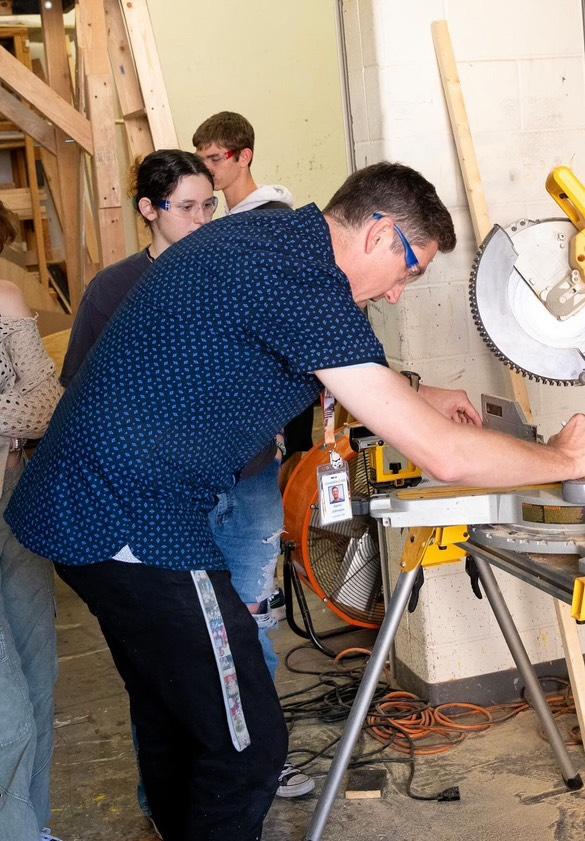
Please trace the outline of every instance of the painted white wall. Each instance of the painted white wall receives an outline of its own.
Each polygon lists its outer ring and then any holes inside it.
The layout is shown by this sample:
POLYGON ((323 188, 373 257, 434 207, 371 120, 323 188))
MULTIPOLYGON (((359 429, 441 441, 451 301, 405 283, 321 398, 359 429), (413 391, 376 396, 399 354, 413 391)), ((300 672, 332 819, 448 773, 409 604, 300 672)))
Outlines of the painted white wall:
POLYGON ((256 131, 256 150, 253 173, 257 183, 281 183, 292 191, 297 207, 314 200, 322 207, 347 175, 334 0, 297 0, 293 3, 275 3, 271 0, 223 0, 215 4, 204 4, 190 0, 147 0, 181 149, 192 150, 191 140, 195 128, 211 114, 224 110, 238 111, 249 119, 256 131))
MULTIPOLYGON (((423 278, 405 293, 399 305, 378 304, 370 308, 372 320, 392 365, 419 371, 425 382, 448 387, 464 387, 477 405, 481 392, 512 396, 506 369, 486 350, 471 319, 467 297, 467 285, 475 244, 431 37, 432 20, 448 20, 491 220, 506 225, 519 218, 558 216, 560 211, 545 190, 546 175, 556 165, 567 164, 585 182, 585 73, 581 0, 411 0, 407 5, 388 0, 345 0, 344 13, 349 65, 352 113, 358 166, 384 159, 401 161, 421 171, 435 186, 454 218, 459 243, 453 254, 439 255, 423 278)), ((486 601, 476 602, 461 564, 428 571, 417 611, 402 624, 397 641, 397 656, 428 683, 458 679, 514 666, 486 601)), ((497 575, 533 663, 562 656, 551 598, 502 573, 497 575)), ((541 431, 547 436, 560 427, 560 421, 584 408, 585 393, 580 389, 557 388, 529 383, 530 399, 541 431)))

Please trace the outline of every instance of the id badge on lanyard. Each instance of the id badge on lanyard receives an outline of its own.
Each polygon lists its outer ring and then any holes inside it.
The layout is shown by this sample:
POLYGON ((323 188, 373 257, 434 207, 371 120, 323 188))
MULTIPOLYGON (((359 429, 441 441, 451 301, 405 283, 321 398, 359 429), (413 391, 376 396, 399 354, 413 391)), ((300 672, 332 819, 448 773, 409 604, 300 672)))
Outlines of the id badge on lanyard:
POLYGON ((322 398, 324 433, 324 443, 329 449, 329 464, 320 465, 317 469, 317 482, 321 525, 325 525, 351 519, 352 513, 348 464, 336 450, 334 413, 335 405, 335 397, 325 388, 322 398))

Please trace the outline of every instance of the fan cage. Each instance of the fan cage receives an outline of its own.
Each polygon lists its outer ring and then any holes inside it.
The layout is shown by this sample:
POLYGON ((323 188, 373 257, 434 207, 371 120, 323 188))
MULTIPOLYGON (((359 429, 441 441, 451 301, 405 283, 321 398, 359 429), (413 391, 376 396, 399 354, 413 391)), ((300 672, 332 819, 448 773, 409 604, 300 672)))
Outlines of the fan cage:
MULTIPOLYGON (((378 533, 375 521, 369 515, 356 515, 351 520, 324 526, 320 524, 316 475, 316 466, 328 462, 328 454, 319 444, 303 458, 289 479, 284 497, 286 530, 294 542, 293 557, 299 574, 328 608, 348 624, 376 630, 381 624, 384 613, 384 605, 378 533)), ((356 453, 350 448, 346 431, 337 434, 337 449, 348 463, 352 498, 370 496, 371 490, 368 478, 368 466, 366 453, 356 453)))

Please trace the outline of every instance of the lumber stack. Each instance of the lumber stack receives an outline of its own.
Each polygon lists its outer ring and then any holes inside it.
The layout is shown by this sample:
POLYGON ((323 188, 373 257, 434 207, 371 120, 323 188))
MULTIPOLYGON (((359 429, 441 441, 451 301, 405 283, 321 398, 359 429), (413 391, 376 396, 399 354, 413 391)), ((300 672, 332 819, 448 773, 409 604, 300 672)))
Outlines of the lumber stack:
MULTIPOLYGON (((127 256, 134 244, 125 242, 122 205, 126 175, 117 154, 119 133, 122 129, 129 160, 143 157, 153 149, 178 146, 146 0, 76 0, 74 22, 63 16, 74 4, 60 0, 47 4, 38 0, 16 0, 0 6, 0 197, 16 214, 21 235, 11 258, 24 267, 63 311, 75 313, 85 287, 97 270, 127 256), (31 31, 42 33, 42 57, 31 58, 31 31), (18 17, 33 11, 36 17, 18 17)), ((144 228, 136 228, 140 244, 144 244, 144 228)))

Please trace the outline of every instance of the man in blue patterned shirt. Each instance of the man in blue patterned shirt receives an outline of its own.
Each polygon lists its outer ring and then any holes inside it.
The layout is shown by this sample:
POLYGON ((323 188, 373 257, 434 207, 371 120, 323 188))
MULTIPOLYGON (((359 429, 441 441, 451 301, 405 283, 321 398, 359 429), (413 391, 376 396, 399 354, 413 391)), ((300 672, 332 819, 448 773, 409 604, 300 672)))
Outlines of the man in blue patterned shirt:
POLYGON ((14 494, 5 519, 28 548, 53 560, 61 577, 74 588, 97 617, 129 694, 140 747, 140 767, 155 821, 164 841, 258 841, 286 754, 286 731, 274 687, 262 656, 254 621, 233 590, 221 556, 212 539, 207 516, 217 494, 230 487, 238 470, 290 419, 313 401, 324 383, 353 415, 432 475, 442 480, 503 485, 568 479, 585 474, 585 418, 576 415, 546 447, 480 429, 480 418, 464 393, 422 386, 418 394, 386 365, 383 351, 363 312, 367 300, 397 302, 406 284, 422 274, 437 253, 455 247, 451 218, 431 185, 419 174, 399 164, 379 163, 352 174, 321 213, 313 204, 291 213, 243 213, 206 226, 168 249, 154 264, 113 319, 59 405, 47 433, 14 494))

